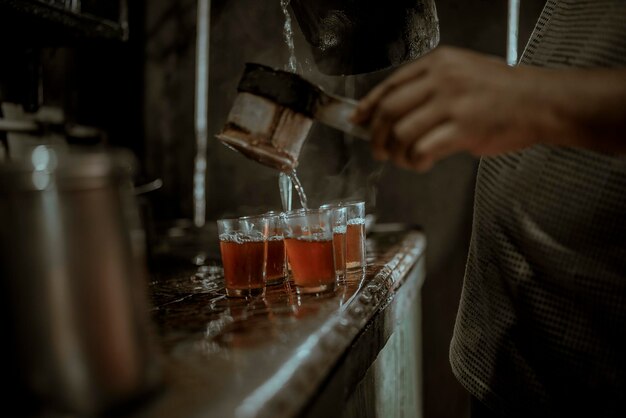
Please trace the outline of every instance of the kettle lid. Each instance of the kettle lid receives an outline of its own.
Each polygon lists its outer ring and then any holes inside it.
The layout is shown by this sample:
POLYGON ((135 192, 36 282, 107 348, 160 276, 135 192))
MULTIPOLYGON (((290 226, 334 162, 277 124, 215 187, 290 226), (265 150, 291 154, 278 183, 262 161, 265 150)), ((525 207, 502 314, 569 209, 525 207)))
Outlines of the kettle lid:
POLYGON ((37 145, 19 157, 0 164, 0 192, 13 191, 43 191, 51 188, 64 189, 76 189, 95 188, 125 180, 129 181, 136 167, 136 160, 129 151, 120 149, 111 150, 105 149, 93 149, 77 147, 65 148, 48 145, 37 145))

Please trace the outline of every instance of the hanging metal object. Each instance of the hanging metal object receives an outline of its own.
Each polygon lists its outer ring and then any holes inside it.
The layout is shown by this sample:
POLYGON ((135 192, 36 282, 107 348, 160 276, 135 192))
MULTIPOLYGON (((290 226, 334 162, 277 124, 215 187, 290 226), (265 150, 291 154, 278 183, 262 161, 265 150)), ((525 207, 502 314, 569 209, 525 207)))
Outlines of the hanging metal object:
POLYGON ((439 41, 439 26, 434 0, 395 0, 383 2, 378 0, 315 0, 291 0, 290 4, 303 35, 310 46, 316 65, 321 72, 334 75, 342 75, 365 73, 399 65, 409 60, 417 58, 435 47, 439 41))

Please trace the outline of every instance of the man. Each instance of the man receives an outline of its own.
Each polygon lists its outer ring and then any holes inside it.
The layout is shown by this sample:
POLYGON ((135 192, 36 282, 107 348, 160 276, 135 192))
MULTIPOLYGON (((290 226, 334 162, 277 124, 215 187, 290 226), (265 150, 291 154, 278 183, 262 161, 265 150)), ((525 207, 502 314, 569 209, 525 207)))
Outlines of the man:
POLYGON ((473 230, 463 292, 449 355, 454 373, 472 396, 474 416, 552 417, 563 416, 626 417, 626 68, 626 1, 548 0, 518 68, 509 67, 499 60, 463 50, 441 47, 402 68, 372 90, 361 102, 353 120, 371 126, 373 155, 421 172, 452 153, 463 151, 483 157, 477 180, 473 230))

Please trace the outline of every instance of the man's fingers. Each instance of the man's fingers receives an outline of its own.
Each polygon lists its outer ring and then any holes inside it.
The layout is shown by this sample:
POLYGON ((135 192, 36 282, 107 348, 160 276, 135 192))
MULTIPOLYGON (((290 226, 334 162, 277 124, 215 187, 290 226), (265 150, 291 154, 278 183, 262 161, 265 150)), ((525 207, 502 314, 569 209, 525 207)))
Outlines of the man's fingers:
POLYGON ((407 158, 411 166, 420 171, 428 169, 437 161, 450 155, 463 150, 465 147, 464 142, 460 140, 458 130, 453 123, 443 123, 425 134, 421 140, 412 144, 407 154, 407 158))
POLYGON ((415 144, 422 140, 424 135, 446 121, 447 115, 444 109, 436 101, 431 101, 425 105, 411 112, 395 124, 392 135, 393 139, 390 144, 389 150, 393 161, 399 164, 407 163, 407 150, 415 144))
POLYGON ((391 134, 393 127, 399 119, 401 119, 409 112, 422 106, 430 97, 427 81, 424 79, 419 79, 408 84, 402 88, 391 93, 382 100, 375 113, 370 126, 370 130, 372 134, 371 146, 375 157, 379 159, 386 159, 389 151, 393 152, 394 148, 401 144, 394 144, 394 139, 391 134))
POLYGON ((360 100, 355 112, 352 117, 352 121, 357 124, 362 124, 368 121, 372 116, 378 106, 381 99, 404 84, 413 79, 423 76, 426 72, 426 67, 420 63, 416 62, 406 65, 398 70, 384 81, 379 84, 368 93, 364 98, 360 100))

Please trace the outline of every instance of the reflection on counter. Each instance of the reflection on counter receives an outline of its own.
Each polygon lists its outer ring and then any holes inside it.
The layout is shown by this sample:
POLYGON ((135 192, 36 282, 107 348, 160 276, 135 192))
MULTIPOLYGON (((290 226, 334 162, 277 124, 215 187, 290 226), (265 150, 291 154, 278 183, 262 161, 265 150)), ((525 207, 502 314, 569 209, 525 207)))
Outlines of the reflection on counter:
POLYGON ((358 272, 349 272, 346 278, 337 284, 335 291, 321 294, 297 294, 293 281, 289 280, 266 288, 265 295, 247 298, 227 298, 224 287, 223 268, 216 266, 201 266, 191 272, 169 279, 152 281, 151 287, 154 303, 153 311, 167 346, 176 344, 181 335, 203 333, 206 340, 225 347, 237 347, 271 343, 280 337, 274 332, 276 323, 283 325, 308 317, 318 315, 321 311, 327 313, 344 309, 354 297, 368 276, 374 272, 375 266, 370 266, 368 273, 358 272))
MULTIPOLYGON (((298 294, 292 281, 267 287, 264 296, 246 298, 227 298, 224 286, 222 268, 216 263, 210 266, 190 267, 181 263, 180 269, 172 268, 154 279, 151 285, 155 318, 168 363, 167 389, 163 395, 147 406, 138 416, 154 417, 169 416, 175 411, 177 416, 194 416, 198 415, 250 417, 295 416, 311 401, 317 392, 325 390, 325 381, 341 374, 341 365, 364 362, 350 379, 357 379, 363 375, 373 360, 370 356, 382 349, 398 324, 406 320, 415 321, 416 316, 407 313, 418 309, 417 293, 423 279, 425 239, 419 231, 404 229, 372 234, 368 239, 368 264, 365 272, 350 272, 336 287, 335 291, 319 294, 298 294), (366 339, 358 353, 347 355, 355 346, 358 337, 366 339), (189 402, 181 408, 182 398, 189 402)), ((350 396, 352 389, 346 388, 338 396, 350 396)), ((401 355, 416 356, 413 349, 401 355)), ((415 399, 412 388, 406 399, 415 399)), ((412 339, 419 341, 419 336, 412 331, 412 339)))

